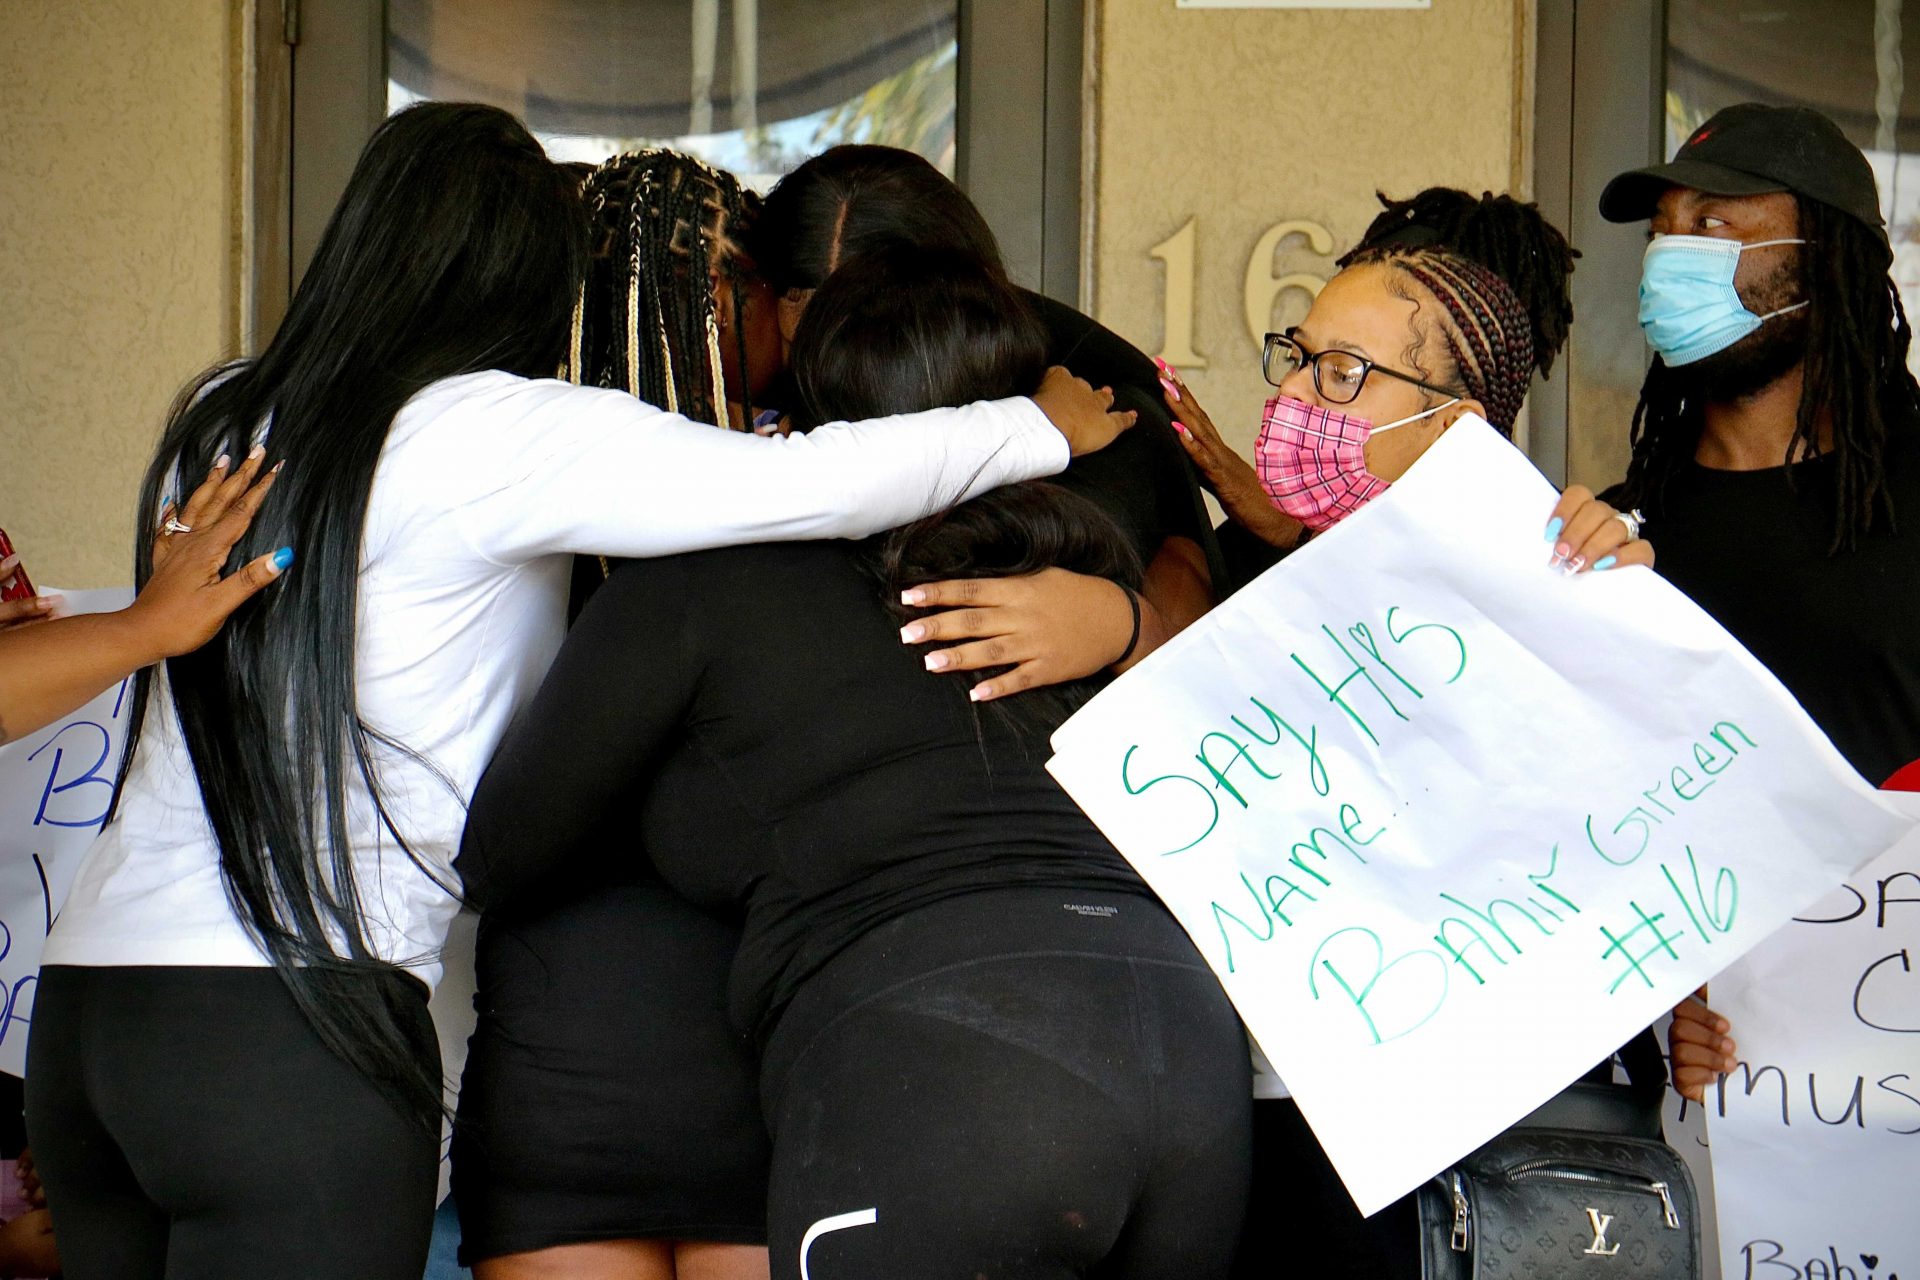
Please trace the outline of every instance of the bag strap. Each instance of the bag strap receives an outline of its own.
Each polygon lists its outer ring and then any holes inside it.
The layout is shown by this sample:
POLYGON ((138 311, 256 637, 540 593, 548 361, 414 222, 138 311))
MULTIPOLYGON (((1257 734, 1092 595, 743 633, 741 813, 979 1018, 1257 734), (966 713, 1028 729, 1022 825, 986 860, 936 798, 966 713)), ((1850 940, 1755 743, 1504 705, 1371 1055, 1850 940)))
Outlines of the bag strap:
POLYGON ((1668 1077, 1664 1057, 1654 1030, 1650 1027, 1640 1032, 1616 1053, 1628 1077, 1628 1085, 1640 1105, 1658 1114, 1663 1106, 1668 1077))
POLYGON ((1667 1076, 1658 1040, 1650 1028, 1642 1031, 1607 1059, 1516 1124, 1515 1128, 1549 1128, 1657 1139, 1662 1134, 1664 1098, 1667 1076), (1612 1065, 1617 1058, 1629 1078, 1626 1084, 1615 1083, 1612 1065))

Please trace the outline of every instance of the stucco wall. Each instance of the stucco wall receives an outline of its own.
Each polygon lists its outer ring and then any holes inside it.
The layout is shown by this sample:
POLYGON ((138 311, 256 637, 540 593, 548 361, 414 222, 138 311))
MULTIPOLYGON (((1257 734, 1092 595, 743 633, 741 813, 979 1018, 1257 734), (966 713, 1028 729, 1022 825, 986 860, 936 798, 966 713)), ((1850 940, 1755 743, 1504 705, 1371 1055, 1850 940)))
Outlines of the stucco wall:
MULTIPOLYGON (((1258 341, 1246 317, 1247 278, 1325 277, 1377 211, 1376 188, 1400 196, 1439 182, 1476 190, 1524 190, 1531 108, 1525 80, 1532 42, 1529 0, 1434 0, 1429 10, 1178 9, 1173 0, 1099 0, 1093 19, 1097 73, 1093 110, 1091 299, 1098 318, 1154 353, 1167 344, 1166 266, 1150 252, 1193 219, 1193 350, 1209 363, 1187 379, 1229 441, 1249 451, 1267 389, 1258 369, 1258 341), (1250 262, 1268 230, 1289 221, 1315 224, 1279 242, 1269 261, 1250 262)), ((1282 328, 1304 316, 1309 294, 1290 287, 1260 317, 1261 327, 1282 328)), ((1174 318, 1187 312, 1176 296, 1174 318)))
POLYGON ((129 582, 130 513, 140 474, 171 399, 190 374, 237 348, 239 238, 237 105, 242 88, 240 0, 8 0, 0 5, 0 337, 0 518, 39 584, 75 587, 129 582))

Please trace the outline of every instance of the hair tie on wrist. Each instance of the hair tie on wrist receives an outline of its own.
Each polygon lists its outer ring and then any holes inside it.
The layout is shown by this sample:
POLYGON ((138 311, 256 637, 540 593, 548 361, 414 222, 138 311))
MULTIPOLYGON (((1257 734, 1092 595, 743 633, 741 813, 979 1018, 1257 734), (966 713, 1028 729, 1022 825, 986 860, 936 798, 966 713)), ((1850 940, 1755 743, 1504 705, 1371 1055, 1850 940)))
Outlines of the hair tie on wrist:
POLYGON ((1111 665, 1118 666, 1123 665, 1131 659, 1138 645, 1141 633, 1142 619, 1141 604, 1139 594, 1124 584, 1116 583, 1126 596, 1132 612, 1132 628, 1128 644, 1120 657, 1111 665))

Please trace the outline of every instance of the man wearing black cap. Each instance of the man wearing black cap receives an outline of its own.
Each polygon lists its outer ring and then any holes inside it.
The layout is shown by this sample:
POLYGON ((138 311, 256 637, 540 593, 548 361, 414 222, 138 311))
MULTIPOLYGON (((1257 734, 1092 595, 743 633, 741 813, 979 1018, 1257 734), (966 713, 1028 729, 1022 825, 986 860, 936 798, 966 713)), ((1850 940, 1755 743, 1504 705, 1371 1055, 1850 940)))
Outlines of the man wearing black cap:
POLYGON ((1608 497, 1618 506, 1643 508, 1661 572, 1716 617, 1779 677, 1861 773, 1877 785, 1920 755, 1920 390, 1906 366, 1911 331, 1888 273, 1892 256, 1869 163, 1830 120, 1809 109, 1742 104, 1718 112, 1689 138, 1670 163, 1620 175, 1602 192, 1600 212, 1614 222, 1651 219, 1651 235, 1640 287, 1640 320, 1656 355, 1636 408, 1628 479, 1608 497))

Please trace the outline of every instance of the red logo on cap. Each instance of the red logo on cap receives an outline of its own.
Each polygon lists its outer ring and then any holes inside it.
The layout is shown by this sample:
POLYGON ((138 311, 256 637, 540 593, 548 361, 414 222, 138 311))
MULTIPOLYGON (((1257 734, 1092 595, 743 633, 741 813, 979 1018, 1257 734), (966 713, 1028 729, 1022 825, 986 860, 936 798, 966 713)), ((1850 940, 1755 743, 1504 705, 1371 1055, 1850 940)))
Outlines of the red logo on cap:
POLYGON ((1714 130, 1704 127, 1694 134, 1689 140, 1688 146, 1696 145, 1707 139, 1714 130))

